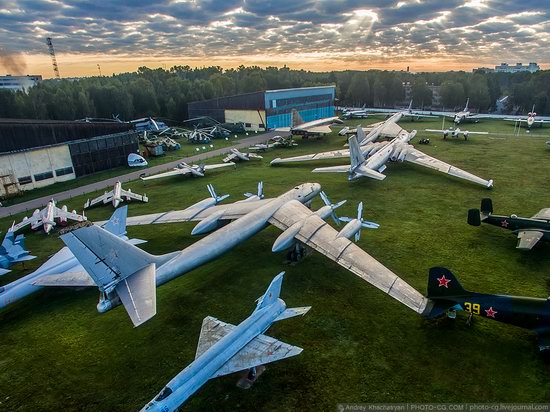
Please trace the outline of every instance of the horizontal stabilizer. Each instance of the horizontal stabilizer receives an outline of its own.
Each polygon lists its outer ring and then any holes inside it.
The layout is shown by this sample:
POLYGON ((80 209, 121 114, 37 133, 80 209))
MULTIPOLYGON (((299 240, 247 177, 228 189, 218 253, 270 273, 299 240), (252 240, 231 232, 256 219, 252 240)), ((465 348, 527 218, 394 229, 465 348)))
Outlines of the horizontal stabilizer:
POLYGON ((366 167, 361 167, 354 170, 355 174, 374 179, 379 180, 384 180, 387 176, 383 174, 374 170, 370 169, 366 167))
POLYGON ((326 167, 316 168, 312 170, 312 172, 319 173, 345 173, 349 172, 350 168, 349 166, 334 166, 330 167, 326 167))
POLYGON ((526 250, 531 250, 540 240, 544 236, 543 232, 535 230, 526 230, 518 232, 518 243, 516 247, 517 249, 526 250))
POLYGON ((307 306, 307 307, 288 308, 275 319, 274 322, 290 318, 297 316, 302 316, 306 314, 311 308, 311 306, 307 306))
POLYGON ((2 276, 10 272, 11 272, 11 270, 0 268, 0 276, 2 276))
POLYGON ((117 284, 115 289, 131 319, 135 327, 137 327, 151 318, 156 314, 156 283, 155 276, 156 272, 154 262, 139 270, 135 273, 127 277, 117 284))
POLYGON ((87 272, 83 271, 76 272, 69 272, 58 274, 52 274, 41 276, 31 284, 36 286, 59 287, 95 287, 96 285, 93 279, 89 276, 87 272))

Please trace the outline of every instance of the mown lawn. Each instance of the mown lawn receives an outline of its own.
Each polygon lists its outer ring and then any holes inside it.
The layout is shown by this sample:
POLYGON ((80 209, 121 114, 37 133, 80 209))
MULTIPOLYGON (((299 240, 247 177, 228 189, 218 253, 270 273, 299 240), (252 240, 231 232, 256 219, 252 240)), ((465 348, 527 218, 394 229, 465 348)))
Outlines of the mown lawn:
MULTIPOLYGON (((14 411, 59 410, 100 411, 137 411, 194 358, 202 319, 208 315, 237 324, 252 312, 255 299, 263 294, 271 279, 282 270, 287 271, 281 295, 289 307, 310 305, 314 308, 304 317, 275 323, 267 334, 305 349, 300 356, 269 365, 251 391, 236 389, 236 374, 210 381, 187 403, 187 410, 333 410, 339 402, 550 402, 550 369, 538 353, 535 336, 528 331, 480 318, 469 328, 463 315, 454 321, 443 319, 428 321, 316 252, 297 265, 286 265, 284 254, 273 254, 270 249, 280 231, 270 227, 226 255, 159 288, 156 317, 135 329, 121 307, 102 315, 96 312, 97 290, 43 290, 0 312, 0 409, 14 411)), ((212 183, 218 192, 232 194, 226 202, 242 199, 242 192, 255 191, 257 182, 263 180, 267 196, 276 196, 302 182, 319 182, 332 200, 349 199, 337 214, 354 216, 359 200, 365 203, 365 218, 380 223, 380 229, 363 232, 359 245, 423 293, 431 266, 445 266, 454 271, 466 289, 482 292, 547 297, 550 293, 550 244, 540 244, 531 253, 515 250, 516 240, 511 233, 491 226, 471 227, 466 224, 467 209, 478 207, 482 197, 492 197, 496 213, 530 216, 549 205, 550 149, 544 145, 547 128, 513 138, 513 126, 488 121, 463 128, 494 131, 497 135, 473 136, 467 142, 430 135, 431 145, 416 147, 440 159, 495 182, 493 191, 415 165, 389 164, 385 181, 361 180, 349 184, 344 174, 310 174, 315 165, 339 165, 341 161, 270 167, 270 159, 340 148, 346 139, 335 134, 319 140, 299 141, 299 147, 266 152, 263 160, 212 173, 201 179, 174 178, 129 184, 133 191, 149 195, 150 204, 130 204, 130 215, 184 208, 207 196, 206 183, 212 183)), ((152 253, 165 253, 184 248, 197 240, 190 236, 193 223, 129 228, 129 235, 150 241, 142 247, 152 253)), ((57 235, 28 234, 27 246, 39 258, 1 278, 2 285, 34 269, 63 245, 57 235)), ((406 129, 418 128, 417 140, 425 135, 421 130, 440 126, 440 121, 401 122, 406 129)), ((113 211, 107 206, 90 210, 88 217, 105 220, 113 211)), ((70 200, 69 208, 81 208, 88 195, 70 200)), ((2 219, 0 227, 7 228, 12 221, 2 219)), ((368 124, 372 120, 348 122, 368 124)), ((318 198, 312 207, 322 206, 318 198)))

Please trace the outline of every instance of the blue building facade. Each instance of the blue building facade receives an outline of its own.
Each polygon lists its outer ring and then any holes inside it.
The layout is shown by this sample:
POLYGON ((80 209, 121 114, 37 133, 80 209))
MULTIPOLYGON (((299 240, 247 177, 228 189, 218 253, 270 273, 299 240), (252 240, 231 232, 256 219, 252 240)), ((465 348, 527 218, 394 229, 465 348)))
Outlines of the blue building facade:
POLYGON ((323 118, 335 116, 334 98, 335 100, 335 86, 321 86, 319 87, 308 87, 291 89, 273 90, 269 90, 264 93, 265 103, 266 122, 268 129, 291 126, 291 115, 292 109, 296 109, 300 114, 305 122, 323 118))

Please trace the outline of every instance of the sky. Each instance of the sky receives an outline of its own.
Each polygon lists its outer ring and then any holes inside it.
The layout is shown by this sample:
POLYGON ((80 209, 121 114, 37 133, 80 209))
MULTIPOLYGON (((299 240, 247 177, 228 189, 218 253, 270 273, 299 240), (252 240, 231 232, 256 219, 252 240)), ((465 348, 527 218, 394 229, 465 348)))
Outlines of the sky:
POLYGON ((501 62, 511 63, 536 61, 544 68, 550 68, 550 0, 376 0, 370 1, 348 0, 313 1, 287 0, 133 0, 42 0, 0 1, 0 74, 40 74, 49 79, 53 73, 45 39, 52 36, 61 77, 99 75, 98 63, 103 75, 134 71, 140 66, 168 68, 175 65, 236 67, 240 65, 279 66, 317 71, 355 69, 359 70, 378 69, 424 71, 469 70, 475 67, 492 67, 501 62))

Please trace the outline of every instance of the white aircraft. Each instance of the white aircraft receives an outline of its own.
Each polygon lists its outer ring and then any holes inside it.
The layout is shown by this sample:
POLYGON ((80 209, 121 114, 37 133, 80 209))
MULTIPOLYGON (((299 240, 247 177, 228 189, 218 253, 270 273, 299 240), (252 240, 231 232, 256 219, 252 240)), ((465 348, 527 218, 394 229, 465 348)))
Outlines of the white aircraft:
POLYGON ((31 224, 31 230, 37 230, 41 225, 45 233, 48 234, 57 223, 65 225, 69 219, 80 222, 88 220, 83 214, 79 216, 74 209, 72 212, 68 212, 66 204, 61 208, 57 207, 53 198, 43 210, 36 209, 30 218, 25 216, 21 222, 17 224, 13 224, 10 230, 15 232, 31 224))
POLYGON ((205 165, 204 164, 198 165, 189 165, 185 162, 181 162, 177 167, 170 171, 150 176, 144 177, 139 178, 144 181, 179 175, 185 176, 189 175, 193 177, 204 177, 205 171, 210 170, 231 166, 235 166, 235 163, 231 162, 219 164, 205 165))
POLYGON ((133 167, 145 167, 149 164, 148 163, 141 155, 134 153, 130 153, 127 158, 128 166, 133 167))
POLYGON ((248 150, 255 151, 266 151, 271 148, 280 147, 288 148, 298 146, 294 141, 291 135, 287 136, 275 136, 271 138, 265 143, 259 143, 252 146, 248 148, 248 150))
POLYGON ((413 101, 411 100, 407 109, 403 110, 391 109, 369 108, 365 108, 364 110, 369 113, 377 113, 386 114, 391 116, 390 118, 397 114, 401 115, 395 121, 395 122, 399 121, 404 116, 413 118, 412 120, 420 118, 433 118, 438 117, 421 111, 412 110, 412 105, 413 101))
POLYGON ((368 114, 366 109, 366 105, 363 105, 362 108, 358 109, 352 108, 344 108, 342 111, 342 116, 340 116, 344 119, 367 118, 368 114))
POLYGON ((443 134, 443 138, 446 139, 449 135, 454 138, 459 138, 461 134, 462 136, 463 134, 464 140, 467 140, 469 135, 486 135, 489 133, 487 132, 479 132, 463 130, 457 127, 458 128, 452 129, 448 129, 444 130, 438 129, 425 129, 425 131, 443 134))
POLYGON ((94 206, 100 203, 105 204, 111 202, 114 208, 117 208, 121 202, 125 200, 128 201, 132 199, 138 200, 144 202, 148 202, 148 198, 145 194, 143 195, 136 194, 131 191, 131 189, 125 190, 122 187, 120 181, 117 181, 114 186, 112 190, 108 192, 107 191, 102 195, 92 200, 88 199, 84 205, 84 209, 94 206))
POLYGON ((222 160, 225 164, 226 163, 234 161, 249 161, 252 159, 262 159, 263 157, 254 153, 243 153, 238 150, 239 149, 233 148, 231 148, 229 154, 222 160))
POLYGON ((503 120, 518 123, 526 123, 528 131, 533 125, 538 124, 541 128, 546 122, 546 124, 550 123, 550 117, 542 117, 537 119, 537 114, 535 111, 535 105, 533 105, 532 110, 528 113, 527 118, 523 116, 508 117, 503 120))
POLYGON ((329 126, 336 123, 340 124, 344 123, 337 116, 315 120, 308 122, 304 122, 297 110, 293 109, 292 112, 292 116, 291 127, 277 128, 275 129, 276 131, 289 132, 293 135, 300 135, 305 138, 312 136, 318 136, 322 134, 327 134, 333 132, 329 126))
POLYGON ((469 98, 468 98, 465 105, 464 109, 462 111, 453 113, 454 112, 442 112, 432 111, 429 113, 438 116, 444 116, 453 119, 454 123, 458 125, 463 122, 469 121, 472 122, 476 122, 481 119, 502 119, 505 117, 501 115, 471 113, 468 107, 469 105, 469 98))

